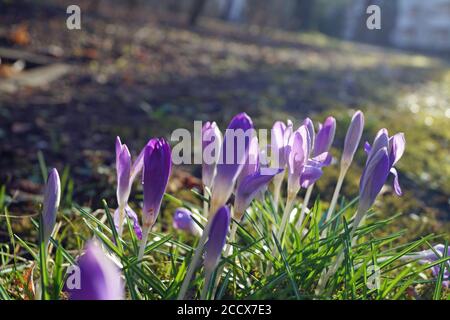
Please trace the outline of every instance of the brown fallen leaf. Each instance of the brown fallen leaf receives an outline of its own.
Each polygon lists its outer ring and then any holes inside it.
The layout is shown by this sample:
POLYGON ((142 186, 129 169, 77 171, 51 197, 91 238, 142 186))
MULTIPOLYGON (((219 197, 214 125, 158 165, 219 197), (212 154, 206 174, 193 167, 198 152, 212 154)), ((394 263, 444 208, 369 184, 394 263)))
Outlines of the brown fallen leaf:
POLYGON ((31 39, 30 35, 28 31, 28 27, 26 25, 22 24, 13 29, 10 33, 8 37, 10 41, 17 45, 24 46, 28 45, 31 41, 31 39))

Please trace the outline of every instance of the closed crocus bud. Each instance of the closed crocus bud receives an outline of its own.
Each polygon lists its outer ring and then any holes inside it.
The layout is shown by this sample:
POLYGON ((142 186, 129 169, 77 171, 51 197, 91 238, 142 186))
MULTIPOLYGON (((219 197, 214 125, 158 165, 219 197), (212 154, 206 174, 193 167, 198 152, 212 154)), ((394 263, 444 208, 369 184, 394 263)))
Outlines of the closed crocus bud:
POLYGON ((371 207, 382 188, 388 176, 390 170, 388 152, 386 147, 382 147, 372 156, 366 165, 363 172, 360 182, 360 190, 359 197, 360 195, 359 205, 361 212, 365 212, 371 207))
POLYGON ((193 234, 198 234, 199 230, 197 225, 194 220, 193 220, 191 211, 185 208, 177 208, 174 213, 173 220, 173 227, 178 230, 182 230, 193 234))
POLYGON ((127 146, 124 144, 122 144, 119 137, 117 137, 116 142, 116 160, 117 182, 117 198, 119 207, 125 207, 128 201, 130 195, 131 189, 131 180, 130 182, 131 174, 131 156, 127 146))
POLYGON ((120 300, 124 299, 124 286, 121 277, 120 271, 116 264, 107 256, 99 245, 95 241, 90 241, 86 246, 85 253, 80 257, 78 262, 79 272, 79 284, 69 276, 66 283, 66 291, 68 292, 70 300, 120 300))
POLYGON ((269 173, 267 168, 263 174, 259 171, 247 176, 242 180, 237 189, 235 195, 235 203, 234 207, 236 220, 239 221, 247 208, 248 208, 253 199, 259 195, 263 191, 264 191, 268 184, 276 174, 278 174, 284 170, 282 169, 270 169, 271 172, 269 173))
POLYGON ((364 116, 361 111, 357 111, 352 118, 346 134, 343 152, 341 160, 341 165, 348 168, 353 160, 354 155, 357 149, 363 132, 364 126, 364 116))
POLYGON ((50 172, 48 176, 46 185, 45 190, 43 208, 42 215, 43 237, 42 241, 47 245, 54 228, 56 221, 56 217, 58 209, 60 202, 60 195, 61 191, 60 180, 58 172, 54 167, 50 172))
POLYGON ((155 222, 160 210, 161 203, 166 189, 171 171, 171 150, 169 144, 162 138, 160 139, 152 139, 146 147, 144 155, 143 189, 144 193, 143 210, 143 223, 145 230, 151 228, 155 222))
POLYGON ((226 242, 226 239, 229 228, 231 218, 230 213, 228 206, 223 206, 217 211, 213 217, 209 231, 208 236, 208 240, 205 246, 205 250, 204 265, 206 271, 211 273, 215 269, 218 263, 223 249, 226 242))
POLYGON ((323 124, 324 125, 319 125, 319 129, 316 136, 314 146, 313 153, 313 157, 317 156, 325 152, 328 152, 333 142, 335 134, 336 126, 336 121, 334 117, 328 117, 323 124))
POLYGON ((205 186, 211 189, 213 180, 216 170, 216 166, 220 156, 220 147, 222 144, 222 135, 216 123, 214 122, 206 122, 202 128, 202 153, 203 157, 202 172, 202 181, 205 186))
POLYGON ((233 191, 237 179, 244 165, 246 160, 251 139, 254 135, 253 123, 250 117, 245 113, 240 113, 232 119, 226 131, 222 146, 220 159, 217 165, 217 171, 213 182, 210 215, 212 215, 227 202, 233 191))

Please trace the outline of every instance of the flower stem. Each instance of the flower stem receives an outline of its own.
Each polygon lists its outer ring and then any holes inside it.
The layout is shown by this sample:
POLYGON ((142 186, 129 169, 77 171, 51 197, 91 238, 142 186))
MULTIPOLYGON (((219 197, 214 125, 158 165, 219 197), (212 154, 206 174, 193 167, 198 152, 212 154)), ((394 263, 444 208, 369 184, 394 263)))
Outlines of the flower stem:
POLYGON ((205 270, 205 281, 203 289, 202 287, 201 298, 199 299, 204 300, 208 299, 207 298, 207 295, 208 291, 212 278, 213 274, 213 270, 205 270))
POLYGON ((123 206, 119 206, 118 211, 119 209, 119 219, 118 232, 118 236, 121 237, 122 237, 123 229, 124 220, 125 216, 125 210, 123 206))
POLYGON ((296 227, 298 229, 300 229, 302 225, 306 211, 312 192, 314 185, 315 184, 313 184, 309 186, 306 192, 303 203, 302 202, 302 207, 299 219, 297 222, 296 227))
POLYGON ((150 229, 149 227, 145 227, 144 225, 142 232, 142 238, 139 251, 138 258, 139 263, 140 265, 141 261, 143 258, 147 242, 150 229))
MULTIPOLYGON (((338 269, 341 265, 344 259, 344 251, 342 250, 338 256, 334 264, 328 270, 324 269, 319 280, 317 287, 315 291, 316 295, 320 295, 323 291, 326 286, 329 279, 336 273, 338 269)), ((356 231, 361 222, 364 218, 366 211, 359 208, 356 213, 352 224, 352 228, 349 234, 350 244, 350 248, 354 246, 357 238, 353 239, 356 231)))
POLYGON ((276 211, 278 211, 278 207, 281 189, 282 183, 284 178, 284 174, 277 174, 273 179, 274 188, 273 191, 273 207, 274 207, 276 211))
MULTIPOLYGON (((288 219, 290 215, 295 198, 295 193, 288 193, 288 198, 287 196, 286 204, 279 229, 278 230, 276 236, 277 241, 281 244, 282 242, 282 237, 286 227, 288 219)), ((269 275, 272 270, 272 263, 269 261, 265 274, 267 278, 269 275)), ((275 257, 276 253, 276 245, 275 242, 272 246, 271 252, 273 257, 275 257)))
MULTIPOLYGON (((230 255, 232 246, 231 243, 235 242, 235 239, 237 231, 238 224, 235 222, 232 227, 231 232, 230 230, 229 242, 227 245, 225 249, 224 256, 226 258, 230 255)), ((221 275, 225 266, 223 263, 219 268, 217 274, 215 282, 212 293, 213 298, 216 295, 217 287, 220 281, 221 275)))
MULTIPOLYGON (((326 217, 324 222, 325 224, 330 220, 333 215, 334 211, 339 195, 345 176, 348 169, 348 166, 341 166, 341 167, 337 183, 335 188, 330 206, 327 212, 326 217)), ((327 237, 328 230, 329 226, 322 231, 321 237, 322 239, 327 237)))
POLYGON ((211 224, 212 219, 210 219, 206 225, 204 229, 201 237, 198 244, 193 257, 190 263, 185 277, 183 282, 177 299, 180 300, 184 299, 191 279, 194 274, 195 271, 202 254, 204 246, 206 242, 211 224))

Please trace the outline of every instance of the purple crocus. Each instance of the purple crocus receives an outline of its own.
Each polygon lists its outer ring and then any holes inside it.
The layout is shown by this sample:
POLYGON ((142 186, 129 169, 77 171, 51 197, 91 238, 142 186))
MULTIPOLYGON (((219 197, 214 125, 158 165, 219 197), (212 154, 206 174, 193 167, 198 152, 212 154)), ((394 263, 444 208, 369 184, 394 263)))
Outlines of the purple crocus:
POLYGON ((357 111, 352 118, 345 137, 344 147, 341 159, 341 166, 348 168, 353 160, 354 155, 357 149, 363 132, 364 126, 364 116, 361 111, 357 111))
MULTIPOLYGON (((372 160, 375 155, 380 149, 385 148, 387 149, 388 157, 388 174, 390 173, 394 176, 393 185, 395 193, 400 196, 402 195, 402 191, 399 182, 398 175, 397 171, 394 166, 395 166, 402 156, 404 152, 406 144, 405 138, 403 133, 398 133, 389 138, 387 129, 381 129, 377 134, 371 147, 367 141, 365 144, 365 150, 368 155, 368 158, 366 162, 366 168, 372 160)), ((365 175, 365 170, 361 178, 361 183, 365 175)), ((386 179, 382 182, 384 183, 386 179)))
POLYGON ((245 113, 240 113, 232 119, 226 131, 222 146, 220 159, 217 165, 217 171, 213 182, 211 202, 210 215, 214 213, 227 202, 233 191, 237 179, 246 161, 250 142, 254 134, 253 124, 251 118, 245 113))
MULTIPOLYGON (((79 258, 78 263, 79 269, 75 269, 74 273, 79 272, 79 282, 71 280, 71 276, 68 277, 65 288, 69 295, 69 300, 120 300, 124 299, 124 285, 122 280, 120 271, 116 264, 107 256, 99 245, 95 241, 90 241, 86 246, 85 253, 79 258)), ((77 274, 73 274, 74 278, 78 276, 77 274)))
POLYGON ((216 166, 220 156, 219 149, 222 143, 222 135, 216 123, 214 122, 206 122, 202 128, 202 156, 203 161, 202 168, 202 179, 203 183, 207 188, 211 189, 213 181, 214 176, 216 171, 216 166), (209 151, 210 147, 213 149, 209 151))
POLYGON ((398 179, 398 174, 394 167, 394 166, 403 155, 405 148, 405 141, 403 133, 399 133, 390 138, 389 138, 387 129, 381 129, 377 134, 374 140, 372 147, 366 142, 365 150, 368 154, 368 156, 364 170, 360 180, 360 207, 366 211, 371 207, 390 173, 394 174, 394 189, 397 195, 401 195, 402 194, 398 179))
POLYGON ((316 136, 315 134, 314 127, 310 118, 306 118, 303 124, 308 133, 310 148, 309 146, 311 159, 308 159, 303 168, 300 178, 301 187, 307 188, 315 183, 322 175, 322 168, 330 165, 332 158, 329 152, 329 150, 334 139, 336 124, 336 120, 332 117, 328 117, 325 121, 323 125, 319 123, 319 130, 316 136))
MULTIPOLYGON (((448 250, 445 254, 445 245, 439 244, 430 249, 424 250, 407 257, 411 257, 415 259, 419 259, 419 264, 430 264, 438 260, 448 256, 448 250)), ((445 265, 444 275, 442 285, 448 288, 450 283, 450 266, 448 260, 445 265)), ((440 272, 440 265, 436 265, 431 268, 432 273, 435 278, 439 276, 440 272)))
POLYGON ((132 165, 131 156, 128 147, 124 144, 122 144, 120 138, 116 137, 116 160, 117 182, 117 197, 118 207, 115 212, 114 219, 116 227, 121 236, 122 232, 125 214, 132 220, 134 231, 140 240, 142 236, 142 232, 138 222, 138 218, 136 213, 131 208, 128 204, 128 202, 133 182, 137 175, 142 170, 143 162, 144 148, 141 152, 134 163, 132 165))
POLYGON ((174 213, 173 220, 173 227, 178 230, 182 230, 193 234, 197 234, 199 233, 199 229, 192 217, 192 213, 186 208, 177 208, 174 213))
POLYGON ((204 266, 207 273, 211 273, 216 267, 218 263, 223 249, 226 242, 226 239, 229 228, 231 216, 230 215, 230 209, 226 206, 222 206, 215 214, 212 219, 211 226, 209 230, 207 243, 205 245, 204 266))
POLYGON ((143 226, 148 232, 155 222, 159 213, 161 204, 168 182, 171 171, 171 150, 169 145, 163 137, 159 139, 155 138, 150 141, 145 148, 144 157, 143 182, 144 199, 143 203, 143 226))
POLYGON ((56 221, 56 217, 58 209, 60 202, 60 195, 61 191, 60 180, 58 172, 54 167, 50 172, 48 176, 46 185, 45 189, 42 216, 43 237, 42 241, 47 245, 54 228, 56 221))

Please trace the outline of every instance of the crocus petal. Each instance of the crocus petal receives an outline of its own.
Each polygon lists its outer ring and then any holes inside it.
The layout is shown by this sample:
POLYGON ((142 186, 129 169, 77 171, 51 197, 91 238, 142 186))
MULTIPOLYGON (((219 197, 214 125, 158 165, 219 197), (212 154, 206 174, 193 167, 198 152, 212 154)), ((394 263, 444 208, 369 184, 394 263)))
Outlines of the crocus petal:
POLYGON ((402 196, 403 193, 402 192, 399 182, 397 170, 395 168, 391 168, 390 171, 391 175, 392 173, 394 177, 393 184, 394 189, 395 193, 399 196, 402 196))
POLYGON ((116 167, 118 183, 117 184, 117 199, 119 206, 124 206, 127 202, 130 195, 131 189, 130 172, 131 174, 131 156, 129 151, 126 145, 122 145, 121 149, 118 155, 117 162, 117 169, 116 167))
POLYGON ((304 169, 300 177, 300 183, 303 188, 307 188, 314 183, 321 177, 323 172, 322 171, 320 166, 310 165, 305 165, 304 169))
POLYGON ((227 202, 233 191, 237 179, 243 167, 246 160, 251 139, 254 134, 253 124, 252 121, 248 115, 244 113, 240 113, 232 119, 226 131, 222 146, 220 160, 216 167, 217 169, 216 175, 213 182, 211 204, 212 209, 210 213, 213 214, 216 209, 222 206, 227 202))
POLYGON ((330 153, 329 152, 325 152, 311 159, 313 163, 318 163, 321 167, 325 167, 330 165, 332 160, 332 157, 330 153))
POLYGON ((371 146, 369 142, 366 141, 364 145, 364 150, 367 155, 369 154, 371 150, 371 146))
POLYGON ((387 129, 383 128, 384 129, 379 130, 376 136, 370 149, 366 163, 367 164, 371 159, 378 151, 379 150, 384 147, 388 149, 389 151, 389 140, 388 133, 387 129))
POLYGON ((235 211, 237 215, 242 215, 256 196, 265 188, 275 175, 283 171, 283 169, 276 169, 269 173, 264 170, 264 174, 261 173, 261 171, 255 173, 244 178, 240 184, 235 194, 235 211))
POLYGON ((389 139, 389 148, 390 146, 389 155, 391 166, 394 166, 400 159, 402 157, 405 150, 406 144, 405 138, 403 133, 397 133, 389 139))
MULTIPOLYGON (((134 210, 132 210, 127 204, 124 209, 125 210, 125 214, 131 219, 133 225, 133 229, 138 239, 141 240, 142 238, 142 230, 139 224, 138 216, 137 215, 134 210)), ((119 223, 120 225, 120 216, 119 209, 116 209, 114 213, 114 223, 117 230, 121 229, 120 228, 119 223)), ((122 222, 125 223, 125 221, 122 222)))
POLYGON ((311 148, 314 148, 315 134, 314 124, 310 118, 306 118, 303 123, 307 130, 312 143, 311 148))
POLYGON ((310 150, 309 137, 306 127, 302 125, 298 130, 293 133, 289 141, 288 168, 288 191, 291 195, 295 195, 300 188, 300 176, 307 161, 310 150))
POLYGON ((202 156, 203 161, 202 166, 202 181, 205 187, 211 188, 216 170, 216 166, 220 156, 220 149, 219 149, 222 144, 222 135, 216 123, 214 122, 206 122, 202 128, 202 156), (211 147, 212 149, 211 155, 207 152, 211 147))
POLYGON ((336 121, 334 117, 328 117, 318 131, 315 139, 314 146, 313 157, 325 152, 329 151, 334 139, 336 127, 336 121))
POLYGON ((80 283, 70 283, 71 279, 69 276, 65 286, 71 300, 120 300, 124 299, 124 286, 122 281, 120 272, 118 268, 109 257, 108 258, 98 244, 92 241, 87 244, 85 253, 80 258, 78 262, 80 283))
POLYGON ((355 153, 357 149, 363 132, 364 126, 364 116, 361 111, 357 111, 353 116, 347 131, 345 139, 344 146, 341 161, 344 165, 349 166, 353 159, 355 153))
POLYGON ((208 240, 205 246, 204 268, 209 272, 212 272, 216 267, 218 263, 224 246, 226 242, 226 238, 228 231, 231 217, 229 208, 227 206, 223 206, 214 214, 208 236, 208 240))
POLYGON ((137 215, 135 211, 133 210, 127 205, 125 209, 125 211, 127 215, 131 220, 133 225, 133 229, 138 239, 141 240, 142 238, 142 230, 139 224, 139 220, 137 215))
POLYGON ((246 177, 252 175, 258 171, 259 167, 259 153, 260 155, 258 139, 256 135, 252 137, 248 151, 248 154, 247 159, 243 167, 239 176, 238 175, 237 184, 236 182, 237 188, 238 188, 241 181, 246 177))
POLYGON ((169 144, 162 138, 160 139, 152 139, 147 146, 145 151, 144 158, 143 188, 144 194, 143 221, 144 227, 147 228, 151 227, 154 223, 159 213, 161 204, 168 182, 171 171, 171 152, 169 144))
POLYGON ((360 181, 360 201, 359 203, 361 210, 366 211, 371 207, 380 191, 386 180, 390 170, 389 163, 389 159, 386 146, 376 152, 372 157, 368 163, 367 163, 360 181))
POLYGON ((43 237, 42 241, 47 244, 53 231, 56 221, 56 217, 60 201, 60 195, 61 191, 60 180, 58 172, 54 167, 50 172, 48 176, 44 195, 44 199, 42 215, 43 225, 43 237))

